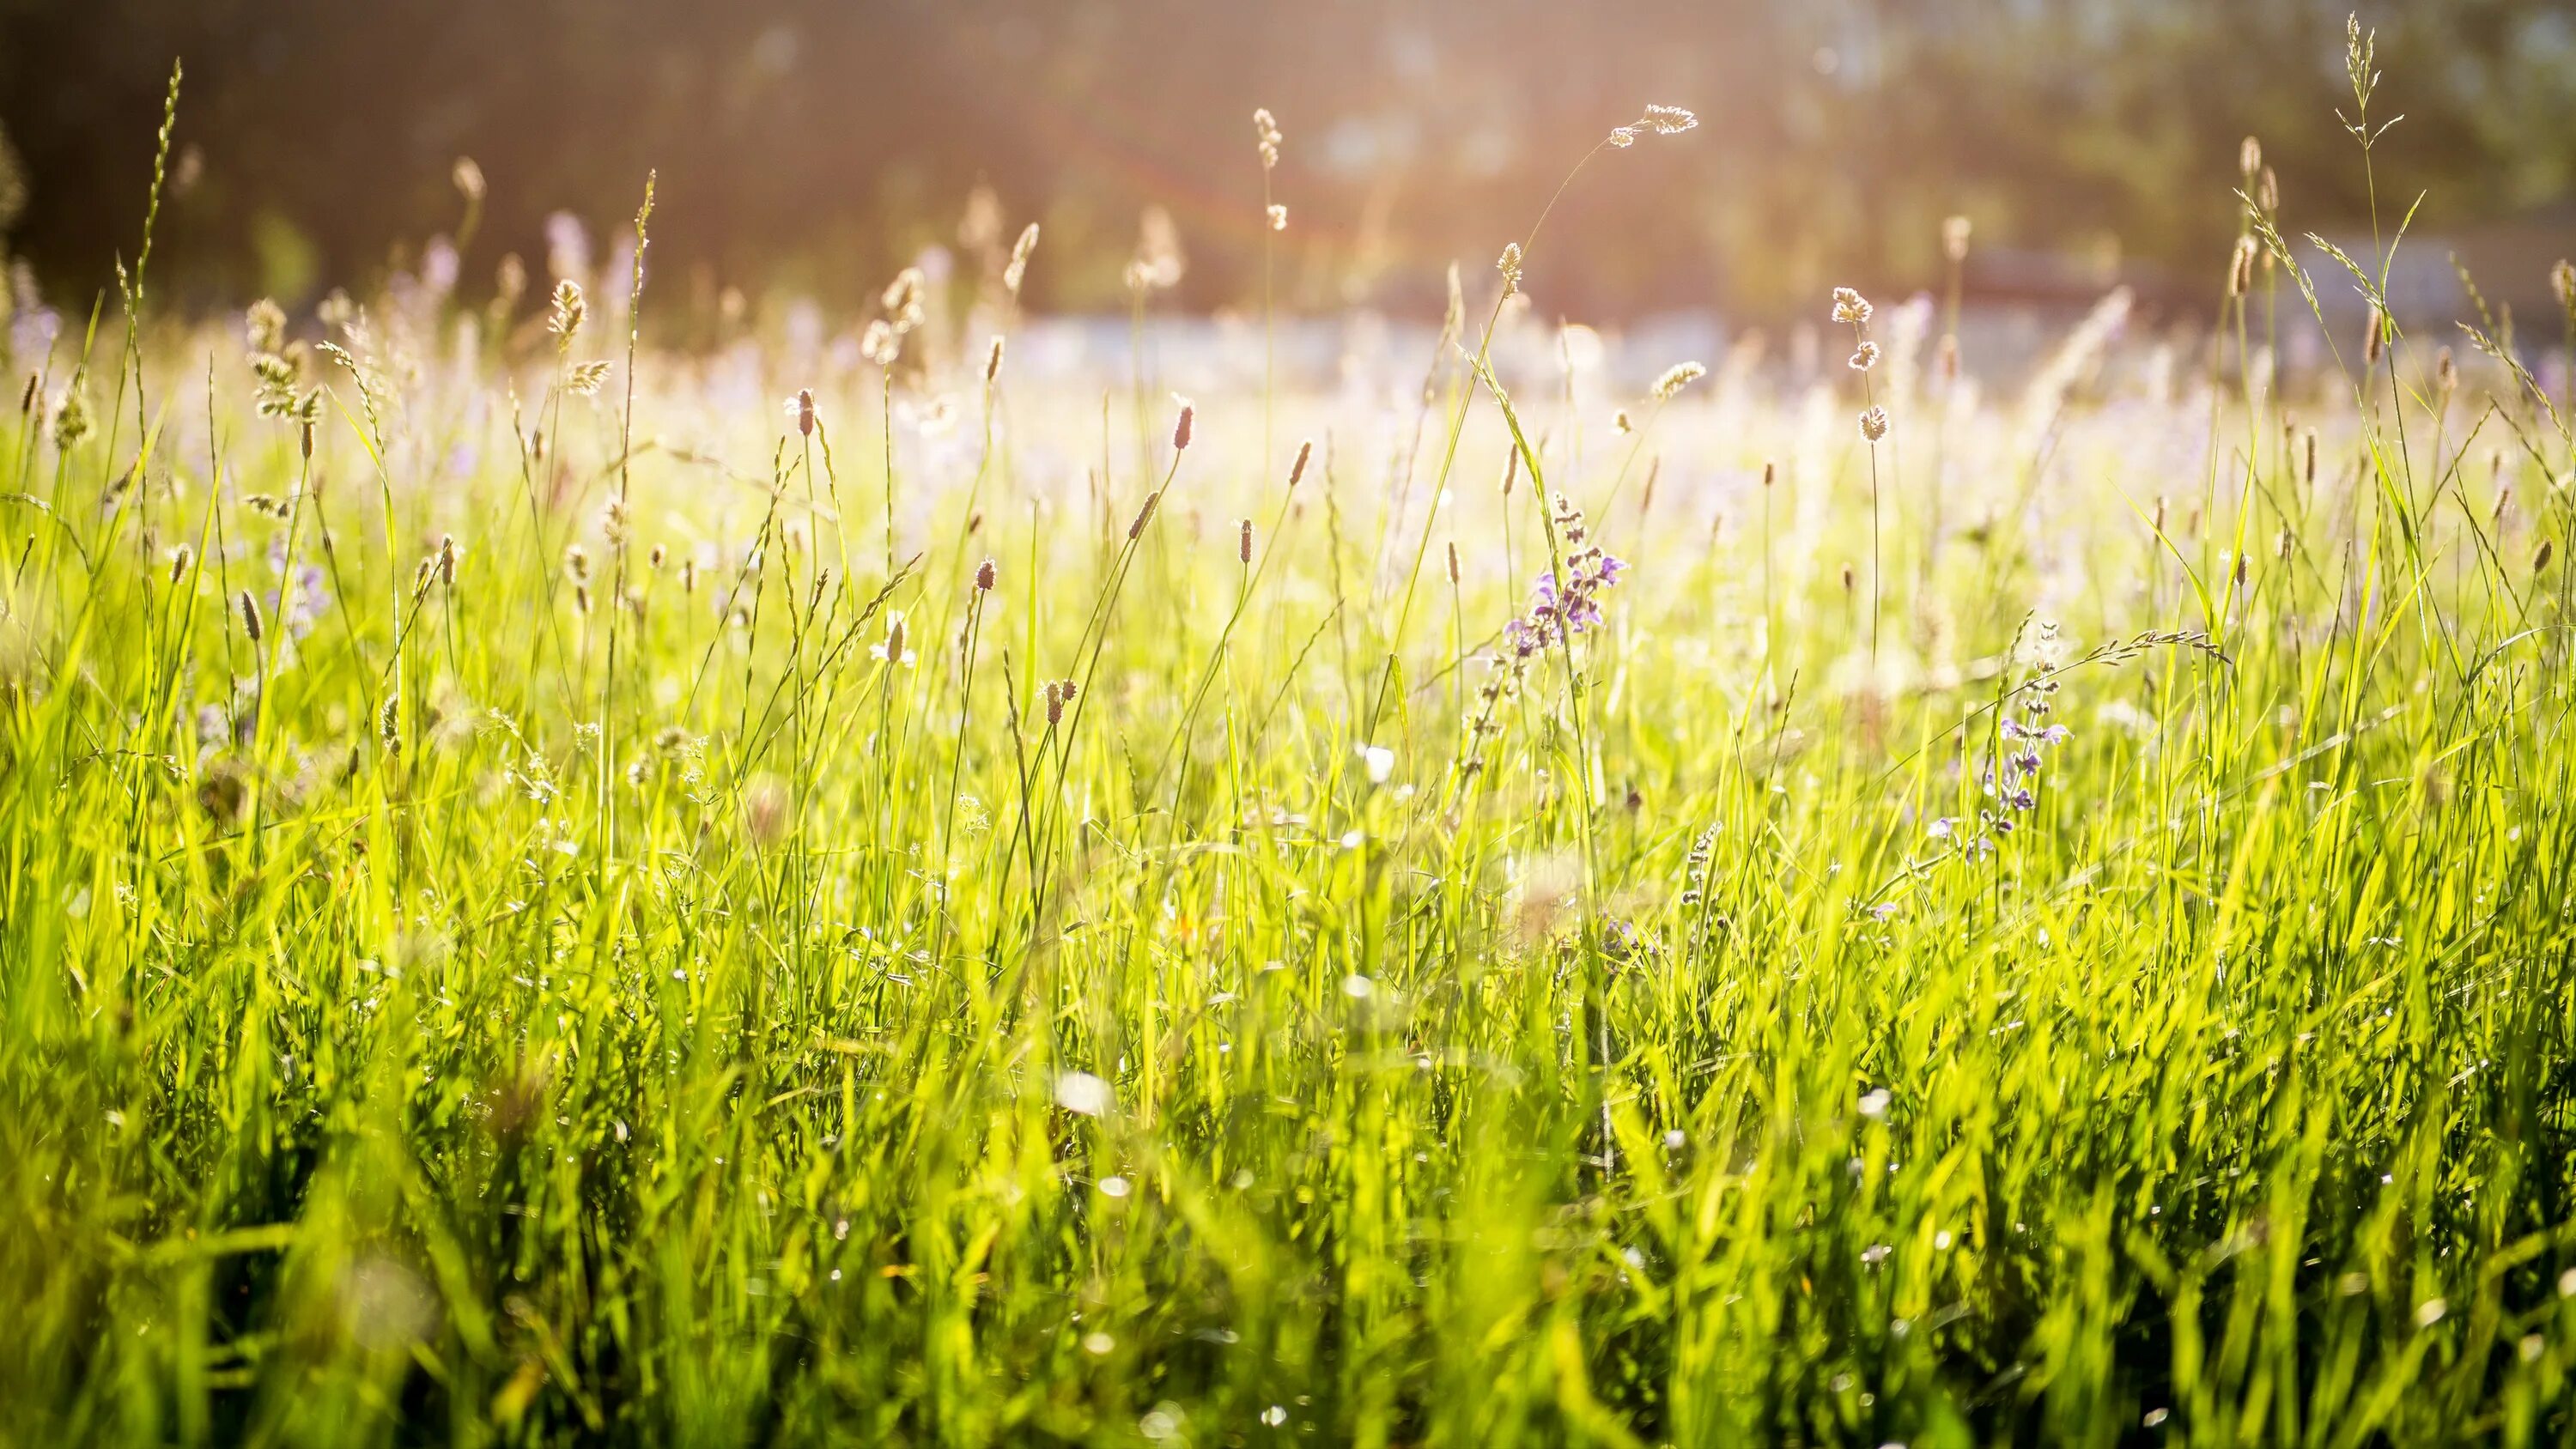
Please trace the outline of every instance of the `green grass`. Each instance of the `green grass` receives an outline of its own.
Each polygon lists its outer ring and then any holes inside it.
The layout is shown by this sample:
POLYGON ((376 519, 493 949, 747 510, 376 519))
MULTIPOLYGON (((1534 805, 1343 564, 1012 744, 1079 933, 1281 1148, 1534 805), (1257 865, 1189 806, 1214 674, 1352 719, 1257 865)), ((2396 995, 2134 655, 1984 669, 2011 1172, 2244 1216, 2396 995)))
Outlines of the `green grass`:
MULTIPOLYGON (((1421 409, 1186 377, 985 384, 983 327, 914 332, 900 365, 795 371, 779 338, 728 361, 629 349, 619 275, 560 346, 536 315, 412 291, 307 337, 264 417, 232 326, 100 327, 86 355, 90 435, 61 448, 50 404, 0 426, 10 547, 0 651, 0 1440, 12 1443, 2373 1443, 2568 1442, 2576 1348, 2567 609, 2565 432, 2525 378, 2486 358, 2437 392, 2428 338, 2265 398, 2239 384, 2243 351, 2302 311, 2287 255, 2160 402, 2082 343, 2026 397, 1949 388, 1880 311, 1879 448, 1856 432, 1862 378, 1810 399, 1731 369, 1656 406, 1581 376, 1488 386, 1476 322, 1435 359, 1421 409), (1479 698, 1533 573, 1576 552, 1539 479, 1630 565, 1596 628, 1536 650, 1516 691, 1479 698), (1979 791, 2011 721, 2060 725, 2025 810, 1979 791), (1164 434, 1163 387, 1201 394, 1189 447, 1164 434), (809 385, 822 426, 808 439, 774 401, 809 385), (281 610, 271 550, 312 583, 281 610), (587 359, 613 361, 596 396, 564 386, 587 359), (1293 490, 1286 439, 1320 440, 1293 490)), ((1362 356, 1362 371, 1404 396, 1427 359, 1362 356)), ((1527 286, 1582 264, 1530 238, 1527 286)), ((1504 343, 1537 325, 1497 302, 1504 343)))

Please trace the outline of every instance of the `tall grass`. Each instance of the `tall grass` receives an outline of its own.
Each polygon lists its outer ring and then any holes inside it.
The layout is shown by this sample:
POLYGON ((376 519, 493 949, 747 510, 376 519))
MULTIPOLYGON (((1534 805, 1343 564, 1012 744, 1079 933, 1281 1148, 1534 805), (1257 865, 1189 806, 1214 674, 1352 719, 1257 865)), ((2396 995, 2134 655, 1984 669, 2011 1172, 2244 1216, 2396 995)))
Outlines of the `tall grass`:
MULTIPOLYGON (((2360 1443, 2566 1442, 2576 1353, 2571 922, 2564 417, 2492 322, 2437 388, 2427 341, 2387 328, 2321 378, 2255 384, 2241 289, 2198 390, 2147 394, 2109 308, 2023 398, 1837 370, 1809 390, 1735 367, 1634 399, 1657 448, 1641 503, 1610 508, 1643 442, 1593 466, 1575 450, 1591 384, 1551 391, 1527 305, 1499 295, 1478 339, 1454 317, 1418 402, 1377 410, 1286 378, 1231 398, 1190 377, 1015 376, 1003 350, 1031 237, 945 336, 900 282, 859 366, 651 350, 645 195, 629 274, 623 357, 590 364, 598 329, 459 298, 416 276, 274 339, 146 315, 138 260, 123 362, 57 347, 1 439, 10 526, 0 653, 0 1440, 15 1443, 2360 1443), (1197 393, 1166 447, 1111 435, 1119 383, 1197 393), (1884 489, 1939 492, 1912 567, 1877 567, 1884 489), (70 425, 98 371, 131 388, 141 436, 70 425), (1864 404, 1934 448, 1880 453, 1851 421, 1864 404), (1451 618, 1413 607, 1431 559, 1451 618)), ((2344 271, 2249 195, 2246 232, 2299 291, 2384 285, 2393 244, 2344 271)), ((1579 266, 1530 233, 1497 292, 1579 266)), ((1355 374, 1394 380, 1420 360, 1359 355, 1355 374)))

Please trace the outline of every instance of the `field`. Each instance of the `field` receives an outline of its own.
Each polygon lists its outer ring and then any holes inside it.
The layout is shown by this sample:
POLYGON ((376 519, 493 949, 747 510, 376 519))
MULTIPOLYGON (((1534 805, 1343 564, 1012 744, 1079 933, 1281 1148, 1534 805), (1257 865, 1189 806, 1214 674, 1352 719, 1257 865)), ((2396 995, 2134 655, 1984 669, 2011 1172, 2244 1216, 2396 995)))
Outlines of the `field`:
MULTIPOLYGON (((2576 1164, 2566 359, 2556 319, 2334 323, 2319 367, 2288 369, 2281 340, 2372 298, 2402 229, 2347 267, 2280 214, 2249 154, 2241 251, 2214 261, 2201 325, 2146 329, 2117 293, 2009 377, 1958 345, 1956 298, 1813 297, 1821 366, 1766 351, 1642 359, 1532 302, 1585 257, 1551 251, 1544 223, 1460 270, 1438 329, 1352 329, 1336 366, 1291 366, 1261 306, 1175 350, 1146 249, 1131 326, 1084 352, 1018 305, 1035 232, 814 330, 756 296, 709 341, 660 343, 648 191, 630 230, 499 289, 426 259, 360 300, 189 317, 155 305, 148 243, 96 314, 72 310, 0 432, 6 548, 0 692, 0 1441, 15 1444, 2527 1444, 2576 1436, 2576 1164)), ((1660 108, 1582 157, 1569 182, 1704 138, 1660 108)))

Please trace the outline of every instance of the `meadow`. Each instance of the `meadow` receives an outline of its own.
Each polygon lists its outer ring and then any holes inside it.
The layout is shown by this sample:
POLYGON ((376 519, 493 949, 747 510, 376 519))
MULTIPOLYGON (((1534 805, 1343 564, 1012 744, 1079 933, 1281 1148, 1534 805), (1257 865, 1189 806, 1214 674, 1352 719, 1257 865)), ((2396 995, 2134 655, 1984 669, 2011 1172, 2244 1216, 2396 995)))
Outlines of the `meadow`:
MULTIPOLYGON (((1437 332, 1353 327, 1334 367, 1285 366, 1258 298, 1211 357, 1157 347, 1172 256, 1146 236, 1121 346, 1061 347, 1018 300, 1047 243, 1014 226, 820 324, 755 296, 691 346, 658 343, 648 188, 631 225, 486 282, 435 243, 365 297, 196 317, 155 306, 149 222, 119 293, 66 314, 1 428, 0 814, 0 1442, 19 1444, 2538 1444, 2576 1437, 2568 603, 2569 360, 2558 319, 2325 325, 2378 293, 2406 213, 2393 205, 2374 256, 2312 244, 2251 148, 2200 202, 2245 218, 2196 327, 2148 329, 2116 292, 2009 378, 1960 345, 1956 223, 1946 293, 1812 298, 1820 366, 1745 341, 1721 357, 1638 359, 1543 301, 1565 270, 1544 223, 1458 269, 1437 332), (2321 364, 2287 368, 2283 337, 2323 328, 2321 364)), ((1603 139, 1568 137, 1569 182, 1707 138, 1661 106, 1603 139)), ((2355 168, 2369 165, 2375 58, 2353 32, 2355 168)), ((1262 114, 1243 165, 1296 142, 1262 114)))

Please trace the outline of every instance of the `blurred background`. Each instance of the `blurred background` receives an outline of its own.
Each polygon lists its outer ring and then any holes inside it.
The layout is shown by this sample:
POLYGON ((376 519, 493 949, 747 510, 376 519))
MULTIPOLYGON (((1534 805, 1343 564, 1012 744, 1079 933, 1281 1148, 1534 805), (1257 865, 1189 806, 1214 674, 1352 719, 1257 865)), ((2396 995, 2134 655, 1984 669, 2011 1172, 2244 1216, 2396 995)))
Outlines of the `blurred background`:
MULTIPOLYGON (((2339 128, 2346 0, 1633 0, 1611 8, 1535 0, 1309 0, 1292 5, 1126 0, 0 0, 0 242, 56 300, 93 295, 136 244, 163 92, 174 56, 186 62, 172 182, 154 262, 160 297, 212 307, 270 294, 292 306, 387 274, 464 220, 453 163, 472 156, 489 192, 460 264, 466 292, 484 291, 507 252, 542 276, 550 215, 569 213, 606 247, 657 167, 656 278, 708 308, 728 288, 857 300, 926 248, 1003 249, 1029 219, 1046 228, 1029 300, 1040 310, 1122 311, 1143 210, 1165 207, 1186 265, 1164 306, 1215 313, 1259 303, 1263 191, 1250 114, 1267 105, 1284 128, 1278 274, 1282 307, 1437 315, 1452 258, 1483 288, 1500 243, 1520 233, 1574 160, 1649 101, 1695 108, 1701 129, 1601 157, 1551 220, 1528 282, 1549 312, 1609 321, 1698 308, 1751 322, 1811 313, 1836 281, 1895 291, 1941 283, 1943 218, 1973 218, 1972 295, 2081 305, 2118 279, 2153 310, 2213 307, 2236 232, 2239 140, 2260 136, 2291 230, 2368 237, 2368 199, 2355 142, 2339 128)), ((2546 267, 2576 236, 2576 10, 2548 0, 2407 0, 2364 7, 2387 75, 2373 114, 2404 117, 2378 151, 2379 200, 2392 216, 2429 189, 2415 256, 2438 291, 2460 249, 2492 300, 2548 307, 2546 267)))

